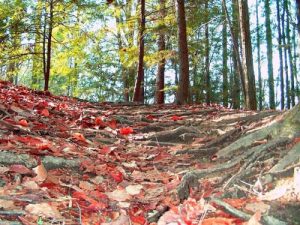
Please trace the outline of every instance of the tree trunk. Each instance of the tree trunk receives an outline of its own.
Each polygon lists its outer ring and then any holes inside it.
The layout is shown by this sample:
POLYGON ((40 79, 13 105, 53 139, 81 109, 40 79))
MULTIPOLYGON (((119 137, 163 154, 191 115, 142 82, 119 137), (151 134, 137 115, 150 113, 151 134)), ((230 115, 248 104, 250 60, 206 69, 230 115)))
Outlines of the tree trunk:
POLYGON ((239 46, 238 41, 239 25, 238 21, 239 15, 238 8, 238 4, 237 0, 232 0, 232 24, 231 26, 230 18, 228 14, 228 11, 224 0, 222 2, 225 12, 227 19, 233 44, 232 49, 233 72, 233 76, 232 93, 231 92, 233 108, 235 109, 239 109, 240 107, 240 98, 241 88, 240 90, 241 83, 241 79, 240 81, 242 71, 241 68, 241 63, 239 55, 239 46))
POLYGON ((227 44, 227 25, 225 11, 223 6, 222 8, 222 14, 224 19, 222 31, 222 45, 223 53, 222 51, 223 66, 222 70, 223 78, 223 103, 224 107, 228 107, 228 68, 227 63, 228 59, 227 44))
POLYGON ((178 104, 184 104, 188 103, 189 95, 189 71, 188 50, 187 41, 186 24, 185 9, 184 0, 176 0, 177 2, 177 16, 178 32, 178 36, 179 58, 179 83, 177 100, 178 104))
POLYGON ((47 55, 46 70, 44 76, 45 76, 44 79, 45 84, 44 85, 44 91, 48 91, 49 87, 50 72, 51 68, 51 53, 52 47, 51 49, 52 43, 52 38, 53 20, 53 10, 54 4, 53 0, 50 1, 49 18, 48 36, 47 39, 47 55))
POLYGON ((40 57, 42 54, 42 48, 41 43, 42 39, 41 34, 41 30, 42 10, 42 4, 41 0, 38 0, 37 3, 35 10, 35 16, 34 20, 35 26, 35 30, 34 45, 33 49, 34 53, 32 61, 32 76, 31 87, 34 89, 40 89, 40 80, 43 73, 42 66, 40 59, 40 57))
POLYGON ((205 79, 206 99, 206 103, 209 104, 211 103, 211 91, 210 72, 210 51, 209 32, 209 18, 208 5, 208 1, 206 0, 205 5, 205 12, 207 16, 206 18, 205 25, 205 79))
POLYGON ((296 9, 297 23, 297 28, 299 39, 300 37, 300 0, 296 0, 296 9))
POLYGON ((289 109, 290 109, 290 95, 289 78, 288 65, 288 61, 287 57, 288 57, 286 45, 286 35, 284 27, 285 27, 285 22, 286 8, 286 4, 287 0, 284 0, 283 10, 283 14, 281 18, 282 26, 282 37, 284 49, 284 62, 285 76, 286 90, 285 88, 286 94, 286 108, 289 109))
POLYGON ((278 43, 279 59, 279 73, 280 83, 281 101, 281 110, 285 109, 284 108, 285 103, 284 94, 284 84, 283 67, 283 62, 282 45, 282 38, 281 25, 280 8, 279 0, 276 0, 277 19, 278 39, 278 43))
MULTIPOLYGON (((155 102, 158 104, 164 104, 164 86, 165 80, 164 82, 165 71, 165 67, 166 61, 164 55, 160 54, 160 60, 158 64, 158 68, 156 78, 156 85, 155 102)), ((160 53, 164 53, 162 52, 165 51, 166 46, 165 41, 165 33, 164 29, 159 31, 158 42, 158 50, 160 53)), ((164 19, 166 15, 165 6, 165 0, 161 0, 160 3, 160 14, 161 20, 165 20, 164 19)))
POLYGON ((286 28, 287 46, 288 55, 290 72, 290 77, 291 85, 290 92, 291 104, 293 108, 295 105, 295 88, 294 69, 292 55, 291 47, 292 47, 291 39, 290 34, 290 18, 289 9, 289 5, 287 1, 285 1, 286 6, 286 24, 287 22, 286 28))
POLYGON ((266 31, 267 51, 268 71, 268 76, 269 96, 269 104, 271 109, 275 109, 275 101, 274 86, 273 67, 273 60, 272 41, 272 35, 270 19, 270 0, 265 0, 265 14, 266 18, 265 21, 266 31))
POLYGON ((255 110, 257 109, 256 98, 255 80, 254 73, 253 64, 252 51, 250 31, 249 23, 249 19, 248 4, 247 0, 239 0, 240 25, 241 33, 241 38, 243 65, 244 87, 244 100, 245 100, 244 104, 246 109, 255 110))
POLYGON ((141 11, 140 14, 140 21, 139 40, 139 54, 138 63, 137 76, 134 91, 133 101, 143 103, 144 101, 144 41, 145 21, 145 0, 140 0, 141 11))
POLYGON ((256 28, 257 46, 257 56, 258 74, 259 94, 258 98, 259 104, 259 110, 262 110, 263 106, 263 94, 262 85, 261 68, 261 59, 260 40, 260 27, 259 22, 258 7, 259 5, 258 0, 256 0, 256 28))

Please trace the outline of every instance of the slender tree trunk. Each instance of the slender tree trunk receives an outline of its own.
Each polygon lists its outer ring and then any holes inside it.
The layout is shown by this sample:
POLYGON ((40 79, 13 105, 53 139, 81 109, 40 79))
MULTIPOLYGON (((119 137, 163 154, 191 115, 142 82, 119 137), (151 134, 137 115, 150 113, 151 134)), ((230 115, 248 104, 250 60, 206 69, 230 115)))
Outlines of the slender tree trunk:
POLYGON ((139 102, 143 103, 144 101, 144 41, 145 21, 145 0, 140 0, 141 11, 140 14, 140 21, 139 40, 139 58, 138 63, 137 76, 134 91, 133 101, 135 102, 139 102))
MULTIPOLYGON (((129 102, 129 87, 128 76, 126 72, 126 70, 121 60, 121 53, 123 50, 123 45, 122 41, 120 24, 122 19, 121 20, 122 15, 116 15, 115 17, 117 29, 118 51, 119 49, 119 59, 121 70, 121 76, 123 84, 123 99, 125 102, 129 102)), ((118 7, 117 0, 115 3, 115 7, 117 8, 118 7)))
POLYGON ((207 16, 205 26, 205 78, 206 86, 205 84, 206 94, 206 103, 209 104, 211 103, 211 91, 210 72, 210 51, 209 32, 209 18, 208 5, 208 1, 206 0, 205 5, 205 11, 207 16))
POLYGON ((176 0, 177 2, 177 16, 178 32, 178 36, 179 58, 179 77, 178 98, 177 100, 178 104, 184 104, 188 103, 189 95, 189 68, 188 53, 187 38, 186 27, 185 6, 184 0, 176 0))
POLYGON ((225 11, 223 6, 222 10, 222 14, 224 19, 222 33, 222 45, 223 53, 222 51, 223 59, 223 66, 222 70, 223 78, 223 103, 224 107, 228 107, 228 68, 227 63, 228 59, 227 44, 227 25, 225 11))
POLYGON ((294 57, 293 55, 294 63, 294 74, 296 74, 295 79, 295 92, 298 99, 298 103, 300 100, 300 95, 299 84, 299 80, 297 78, 298 71, 297 64, 297 56, 298 58, 297 54, 298 50, 297 45, 297 41, 295 40, 297 40, 299 36, 295 33, 297 33, 296 29, 298 28, 295 26, 294 25, 293 32, 293 49, 294 57))
POLYGON ((245 101, 244 104, 246 109, 257 110, 256 97, 255 79, 253 65, 252 49, 250 32, 249 17, 248 4, 247 0, 239 0, 240 23, 241 35, 242 52, 243 64, 243 68, 244 82, 245 86, 243 92, 244 90, 244 97, 245 101))
POLYGON ((286 35, 284 27, 285 27, 285 22, 286 8, 286 4, 287 0, 284 0, 283 13, 282 18, 281 16, 282 26, 282 37, 284 49, 284 60, 285 76, 286 90, 285 88, 286 94, 286 108, 289 109, 290 109, 290 94, 289 79, 288 62, 288 57, 286 45, 286 35))
POLYGON ((257 47, 257 56, 258 74, 259 94, 258 98, 259 104, 259 110, 262 110, 263 106, 263 98, 262 85, 261 68, 261 58, 260 41, 261 43, 260 36, 260 28, 258 11, 258 7, 259 5, 258 0, 256 0, 256 29, 257 47))
MULTIPOLYGON (((160 60, 158 64, 158 68, 156 76, 156 85, 155 102, 158 104, 164 104, 164 86, 165 80, 164 82, 165 71, 165 67, 166 61, 164 56, 162 55, 160 55, 160 60)), ((164 53, 162 52, 165 51, 166 46, 165 41, 165 33, 164 29, 160 31, 159 30, 158 41, 158 50, 160 53, 164 53)), ((161 20, 165 20, 164 19, 166 15, 165 10, 165 0, 160 0, 160 14, 161 20)))
POLYGON ((296 9, 297 23, 297 28, 299 39, 300 37, 300 0, 296 0, 296 9))
POLYGON ((34 36, 35 41, 33 49, 34 51, 32 66, 32 76, 31 87, 34 89, 39 89, 40 87, 40 79, 43 73, 42 68, 43 68, 40 59, 41 54, 42 56, 42 52, 41 41, 42 41, 41 36, 41 30, 42 10, 42 4, 41 0, 38 0, 37 3, 35 10, 35 16, 34 20, 35 26, 35 38, 34 36))
POLYGON ((290 24, 289 5, 287 1, 285 2, 286 6, 286 21, 287 25, 286 28, 287 46, 289 63, 290 73, 290 78, 291 84, 290 93, 291 103, 292 107, 295 106, 295 81, 294 77, 295 77, 294 73, 294 69, 292 55, 292 49, 291 51, 292 46, 290 34, 290 24))
POLYGON ((52 43, 52 39, 53 21, 53 10, 54 4, 53 0, 50 1, 49 19, 48 37, 47 38, 47 57, 45 78, 44 91, 48 91, 49 87, 50 72, 51 68, 51 55, 52 47, 51 49, 52 43))
POLYGON ((265 14, 266 18, 265 20, 266 32, 267 50, 268 70, 268 76, 269 96, 269 104, 271 109, 275 109, 275 101, 274 86, 273 67, 273 63, 272 38, 272 33, 270 19, 270 0, 265 0, 265 14))
POLYGON ((281 25, 280 8, 279 0, 276 0, 277 19, 278 39, 278 43, 279 59, 279 72, 280 84, 281 102, 281 110, 283 110, 285 105, 284 90, 284 84, 283 67, 283 61, 282 44, 282 36, 281 25))

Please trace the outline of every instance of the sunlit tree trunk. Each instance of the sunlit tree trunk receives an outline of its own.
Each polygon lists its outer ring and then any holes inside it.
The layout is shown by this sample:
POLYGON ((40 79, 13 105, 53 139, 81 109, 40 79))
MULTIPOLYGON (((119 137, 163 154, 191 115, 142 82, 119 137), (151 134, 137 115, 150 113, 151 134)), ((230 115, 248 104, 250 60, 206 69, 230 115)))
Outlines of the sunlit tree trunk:
POLYGON ((240 22, 241 38, 242 54, 243 74, 244 86, 243 90, 244 94, 244 104, 246 109, 257 110, 256 97, 255 81, 253 65, 252 51, 250 31, 249 21, 249 17, 248 4, 247 0, 239 0, 239 8, 240 22))
POLYGON ((137 74, 134 91, 133 101, 135 102, 139 102, 143 103, 144 101, 144 41, 145 21, 145 0, 140 0, 140 5, 141 9, 140 16, 140 20, 139 39, 139 50, 138 65, 137 74))
MULTIPOLYGON (((156 85, 155 102, 158 104, 163 104, 164 102, 164 88, 165 80, 164 82, 165 71, 165 67, 166 61, 164 55, 160 54, 160 59, 158 64, 158 68, 156 76, 156 85)), ((158 41, 158 51, 162 54, 166 47, 165 40, 165 33, 164 29, 160 31, 159 30, 158 41)), ((165 10, 165 0, 160 0, 160 14, 161 20, 165 20, 164 19, 166 15, 165 10)))
POLYGON ((279 61, 279 72, 280 86, 281 106, 281 110, 283 110, 285 105, 284 90, 284 84, 283 67, 283 61, 282 44, 282 38, 281 23, 280 8, 280 4, 279 0, 276 0, 277 19, 278 40, 279 61))
POLYGON ((273 63, 272 38, 272 33, 270 19, 270 0, 265 0, 265 17, 266 35, 267 47, 267 51, 268 71, 268 76, 269 100, 269 104, 271 109, 275 109, 275 99, 274 86, 273 67, 273 63))
POLYGON ((261 68, 261 57, 260 42, 261 44, 260 35, 260 27, 259 20, 258 9, 259 5, 258 0, 256 0, 256 32, 257 44, 256 42, 257 48, 257 57, 258 75, 258 88, 259 94, 258 98, 259 104, 259 110, 262 110, 263 106, 263 94, 262 85, 261 68))
POLYGON ((210 104, 211 100, 211 91, 210 66, 210 50, 209 31, 209 18, 208 5, 208 1, 206 0, 205 5, 205 10, 207 17, 206 16, 205 27, 205 80, 206 98, 206 103, 209 104, 210 104))
POLYGON ((189 95, 189 68, 188 53, 187 38, 186 27, 185 6, 184 0, 176 0, 177 2, 177 15, 178 33, 178 37, 179 59, 179 83, 177 100, 178 104, 183 104, 188 103, 189 95))
POLYGON ((222 45, 223 53, 222 51, 223 66, 222 70, 223 78, 223 105, 226 107, 228 107, 228 68, 227 63, 228 59, 227 44, 227 25, 225 11, 223 6, 222 8, 222 14, 224 19, 222 31, 222 45))

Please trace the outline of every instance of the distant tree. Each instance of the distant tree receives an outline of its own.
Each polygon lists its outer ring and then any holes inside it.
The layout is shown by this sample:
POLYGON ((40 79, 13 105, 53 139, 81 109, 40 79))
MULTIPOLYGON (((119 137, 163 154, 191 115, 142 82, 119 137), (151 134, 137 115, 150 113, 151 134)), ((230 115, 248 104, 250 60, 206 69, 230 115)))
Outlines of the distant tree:
POLYGON ((178 33, 178 37, 179 59, 179 83, 177 100, 178 104, 184 104, 188 103, 189 95, 189 65, 188 54, 187 37, 186 26, 185 5, 184 0, 176 0, 177 4, 177 15, 178 33))
POLYGON ((205 13, 206 17, 205 26, 205 81, 206 99, 206 103, 209 104, 210 104, 211 100, 211 86, 210 67, 210 48, 209 25, 209 21, 208 4, 208 0, 206 0, 204 6, 205 4, 205 13))
POLYGON ((223 6, 222 9, 222 13, 224 21, 223 23, 222 34, 222 50, 223 48, 222 57, 222 63, 223 63, 222 67, 223 81, 223 87, 222 85, 223 93, 223 105, 226 107, 228 107, 228 68, 227 63, 228 59, 227 42, 227 25, 225 11, 223 6))
POLYGON ((258 89, 259 93, 258 96, 259 110, 262 110, 263 106, 263 95, 262 84, 261 67, 261 57, 260 42, 261 44, 260 35, 260 30, 258 10, 259 5, 258 0, 256 0, 256 35, 257 43, 256 41, 257 51, 257 57, 258 75, 258 89))

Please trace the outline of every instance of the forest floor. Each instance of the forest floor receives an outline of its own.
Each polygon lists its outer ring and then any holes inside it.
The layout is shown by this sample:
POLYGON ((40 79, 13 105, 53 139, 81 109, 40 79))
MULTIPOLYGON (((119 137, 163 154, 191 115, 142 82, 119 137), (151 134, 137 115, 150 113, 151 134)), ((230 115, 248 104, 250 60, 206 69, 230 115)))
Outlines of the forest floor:
POLYGON ((33 91, 24 87, 17 87, 1 80, 0 85, 0 224, 17 225, 46 224, 137 225, 141 224, 162 225, 205 225, 246 224, 251 225, 264 224, 275 225, 280 224, 295 225, 300 224, 300 111, 299 105, 289 112, 267 111, 259 112, 227 109, 218 105, 189 105, 185 106, 169 105, 147 105, 100 103, 91 103, 65 97, 54 96, 49 93, 33 91))

